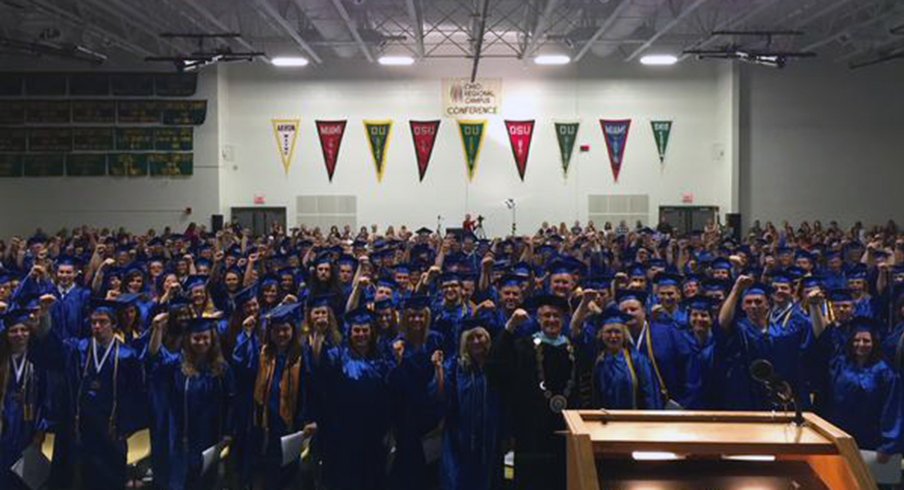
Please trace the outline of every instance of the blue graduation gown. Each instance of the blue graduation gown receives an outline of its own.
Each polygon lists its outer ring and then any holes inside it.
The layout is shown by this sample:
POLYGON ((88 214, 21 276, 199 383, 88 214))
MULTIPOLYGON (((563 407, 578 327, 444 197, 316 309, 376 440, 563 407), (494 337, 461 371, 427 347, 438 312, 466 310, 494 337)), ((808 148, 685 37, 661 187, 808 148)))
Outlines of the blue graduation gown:
POLYGON ((76 285, 64 297, 57 288, 53 288, 52 293, 58 300, 50 309, 53 328, 63 339, 74 338, 78 339, 90 336, 90 331, 87 325, 87 307, 91 297, 91 291, 87 288, 76 285))
POLYGON ((603 354, 597 357, 593 366, 593 408, 620 409, 662 409, 662 399, 654 381, 655 375, 651 364, 647 357, 642 355, 633 349, 627 348, 617 355, 609 355, 603 354))
POLYGON ((168 424, 168 459, 169 479, 165 488, 171 490, 194 489, 209 486, 216 477, 216 469, 211 469, 207 475, 201 475, 203 451, 216 444, 225 436, 231 434, 229 413, 234 392, 234 380, 229 367, 219 377, 208 371, 187 378, 181 368, 183 360, 182 354, 171 354, 162 349, 156 355, 147 357, 148 377, 156 380, 155 389, 167 390, 169 403, 166 412, 168 424))
MULTIPOLYGON (((73 448, 75 460, 81 463, 82 484, 84 488, 123 488, 126 480, 126 438, 141 428, 146 418, 146 402, 141 395, 143 391, 143 377, 138 354, 130 347, 116 340, 108 358, 98 371, 95 367, 91 338, 61 340, 55 331, 51 331, 46 338, 35 344, 35 361, 51 369, 64 370, 70 386, 70 391, 75 397, 71 412, 64 416, 75 422, 70 426, 75 429, 76 443, 73 448), (111 428, 111 415, 115 403, 115 415, 111 428)), ((102 357, 104 349, 98 346, 98 355, 102 357)))
POLYGON ((809 355, 815 344, 810 322, 791 321, 779 323, 770 322, 765 331, 761 331, 758 327, 745 317, 735 320, 733 329, 723 341, 726 355, 727 369, 725 408, 733 410, 766 410, 772 408, 772 403, 759 383, 750 377, 749 367, 754 360, 763 359, 771 362, 774 367, 776 375, 790 384, 795 393, 799 394, 803 409, 807 409, 809 405, 808 397, 804 396, 806 385, 806 373, 802 360, 809 355))
POLYGON ((881 345, 885 361, 891 366, 900 371, 900 367, 895 367, 895 363, 898 345, 904 332, 904 321, 896 325, 891 331, 882 338, 881 345))
POLYGON ((390 397, 388 377, 394 366, 391 361, 381 358, 362 358, 350 348, 342 346, 330 349, 323 353, 319 364, 312 362, 312 390, 324 393, 316 412, 323 465, 323 477, 330 490, 380 490, 385 488, 387 451, 385 440, 389 430, 390 414, 390 397))
POLYGON ((51 428, 50 416, 47 396, 47 379, 43 370, 35 367, 26 354, 21 378, 17 381, 11 359, 5 395, 2 401, 2 419, 0 429, 0 488, 14 488, 18 478, 10 471, 10 467, 21 457, 23 451, 32 443, 37 432, 45 432, 51 428))
POLYGON ((688 403, 686 396, 687 379, 690 367, 691 353, 687 340, 673 323, 649 322, 643 339, 635 340, 636 351, 648 359, 653 369, 653 382, 661 393, 660 381, 665 384, 669 398, 684 406, 688 403))
POLYGON ((464 321, 471 313, 469 307, 462 305, 456 306, 451 309, 446 308, 440 304, 433 308, 431 330, 443 335, 443 351, 446 357, 452 357, 458 352, 462 325, 464 321))
POLYGON ((869 366, 859 367, 845 356, 838 356, 832 362, 830 369, 831 382, 830 387, 831 394, 829 420, 853 436, 861 449, 875 450, 888 454, 901 453, 904 440, 904 420, 901 415, 902 406, 900 378, 888 364, 881 360, 869 366))
POLYGON ((703 410, 717 410, 721 407, 722 375, 723 371, 717 351, 717 344, 716 339, 718 327, 714 327, 706 342, 700 343, 691 329, 684 330, 683 334, 690 348, 692 360, 689 367, 690 371, 685 399, 687 403, 684 407, 688 409, 703 410))
POLYGON ((429 397, 428 385, 434 373, 431 357, 434 351, 442 349, 443 336, 430 330, 424 346, 416 349, 408 343, 401 364, 391 372, 390 378, 393 406, 391 418, 396 440, 396 451, 390 474, 390 488, 394 490, 419 490, 427 487, 426 459, 423 449, 422 440, 438 423, 439 415, 438 404, 429 397))
MULTIPOLYGON (((277 356, 269 397, 264 406, 254 404, 255 416, 246 458, 257 459, 254 470, 264 479, 264 489, 286 488, 298 470, 299 465, 297 461, 283 467, 281 463, 282 455, 280 441, 281 437, 300 431, 311 418, 308 412, 309 382, 304 369, 305 363, 304 356, 298 360, 302 365, 300 372, 299 390, 295 401, 296 409, 292 422, 287 424, 279 414, 281 391, 280 384, 291 368, 284 353, 277 356), (258 423, 266 409, 269 427, 265 428, 258 423)), ((237 393, 254 393, 254 384, 259 367, 261 348, 256 335, 248 336, 244 331, 239 334, 233 356, 233 365, 236 371, 237 393), (250 383, 250 386, 241 386, 241 383, 250 383)))
MULTIPOLYGON (((456 356, 444 363, 445 387, 441 396, 437 393, 442 404, 444 419, 440 480, 443 490, 487 490, 501 488, 503 461, 501 446, 502 428, 502 408, 501 395, 493 387, 489 386, 485 372, 477 365, 463 366, 456 356)), ((430 388, 436 389, 435 379, 430 388)))

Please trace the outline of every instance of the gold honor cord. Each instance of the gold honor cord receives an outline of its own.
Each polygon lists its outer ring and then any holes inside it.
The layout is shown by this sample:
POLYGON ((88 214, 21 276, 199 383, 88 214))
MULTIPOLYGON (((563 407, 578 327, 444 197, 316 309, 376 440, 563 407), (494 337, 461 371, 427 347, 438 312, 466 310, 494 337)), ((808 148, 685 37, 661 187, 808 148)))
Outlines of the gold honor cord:
POLYGON ((634 365, 630 353, 627 349, 622 349, 622 355, 624 356, 629 372, 631 378, 632 390, 633 397, 632 398, 632 408, 637 409, 638 407, 638 393, 639 395, 638 379, 634 365))
POLYGON ((645 324, 645 332, 646 348, 658 381, 660 386, 660 392, 663 397, 663 402, 666 402, 670 399, 670 395, 662 377, 654 354, 651 337, 651 324, 647 321, 645 324))

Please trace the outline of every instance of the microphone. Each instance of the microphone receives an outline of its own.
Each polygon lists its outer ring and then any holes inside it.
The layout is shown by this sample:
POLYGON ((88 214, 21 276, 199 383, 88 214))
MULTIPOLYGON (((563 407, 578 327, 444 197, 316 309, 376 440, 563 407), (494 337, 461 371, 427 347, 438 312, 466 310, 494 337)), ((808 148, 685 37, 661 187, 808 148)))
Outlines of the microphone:
POLYGON ((793 391, 789 383, 776 375, 772 363, 765 359, 755 359, 749 367, 750 374, 753 379, 763 384, 770 396, 784 406, 789 404, 793 404, 795 410, 794 423, 799 426, 802 426, 804 422, 797 393, 793 391))

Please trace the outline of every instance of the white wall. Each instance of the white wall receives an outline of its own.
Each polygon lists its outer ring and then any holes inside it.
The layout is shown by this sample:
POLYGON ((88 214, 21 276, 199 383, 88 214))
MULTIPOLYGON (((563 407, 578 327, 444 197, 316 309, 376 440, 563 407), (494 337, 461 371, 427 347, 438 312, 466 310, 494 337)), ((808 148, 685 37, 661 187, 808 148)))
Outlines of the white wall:
POLYGON ((505 60, 483 60, 479 75, 504 77, 503 115, 491 119, 474 183, 468 184, 460 139, 454 119, 443 118, 432 161, 423 183, 419 183, 408 119, 436 119, 441 113, 441 77, 467 75, 470 66, 457 62, 427 63, 391 71, 381 67, 357 66, 310 67, 295 71, 281 71, 260 65, 231 65, 225 68, 225 87, 221 85, 222 143, 232 148, 234 161, 224 163, 220 189, 222 209, 228 216, 229 206, 252 206, 254 195, 264 195, 268 206, 286 206, 290 225, 294 224, 296 196, 309 194, 352 195, 358 196, 358 225, 401 223, 418 226, 436 224, 436 215, 444 215, 447 227, 456 225, 466 211, 487 216, 487 233, 502 234, 510 227, 510 215, 501 202, 510 196, 518 202, 519 230, 533 230, 543 221, 587 220, 587 194, 650 194, 651 217, 655 221, 657 206, 679 204, 683 193, 694 193, 694 204, 719 206, 725 212, 731 208, 731 133, 723 129, 731 122, 724 77, 712 64, 688 64, 659 71, 598 62, 578 72, 573 68, 542 68, 505 60), (349 119, 333 183, 328 182, 314 123, 315 119, 349 119), (614 183, 599 122, 599 117, 633 119, 619 182, 614 183), (525 182, 519 180, 503 123, 503 118, 537 120, 525 182), (388 119, 395 120, 383 182, 378 184, 365 136, 362 119, 388 119), (592 150, 582 154, 576 148, 568 178, 563 178, 553 126, 554 119, 581 119, 578 145, 589 144, 592 150), (270 119, 301 117, 301 132, 293 165, 287 176, 280 164, 270 119), (660 166, 650 125, 650 119, 674 119, 666 163, 660 166))
MULTIPOLYGON (((190 222, 209 223, 210 215, 219 211, 218 175, 219 171, 218 153, 219 139, 218 131, 217 72, 213 68, 200 76, 196 98, 208 100, 208 111, 205 123, 194 130, 194 175, 186 178, 143 177, 133 178, 91 177, 11 178, 0 179, 0 232, 4 236, 31 233, 38 226, 51 233, 61 228, 82 225, 117 227, 123 226, 134 231, 171 226, 182 229, 190 222), (183 210, 192 207, 192 214, 186 215, 183 210)), ((84 65, 56 68, 74 70, 85 70, 84 65)), ((26 70, 26 67, 16 66, 15 70, 26 70)), ((0 65, 0 69, 14 68, 0 65)))
POLYGON ((754 219, 797 222, 801 220, 836 220, 847 225, 861 219, 865 224, 882 223, 891 218, 900 222, 904 216, 904 194, 901 190, 904 174, 901 142, 904 137, 904 64, 896 62, 850 71, 843 65, 799 62, 780 70, 745 65, 741 80, 741 210, 747 226, 754 219))

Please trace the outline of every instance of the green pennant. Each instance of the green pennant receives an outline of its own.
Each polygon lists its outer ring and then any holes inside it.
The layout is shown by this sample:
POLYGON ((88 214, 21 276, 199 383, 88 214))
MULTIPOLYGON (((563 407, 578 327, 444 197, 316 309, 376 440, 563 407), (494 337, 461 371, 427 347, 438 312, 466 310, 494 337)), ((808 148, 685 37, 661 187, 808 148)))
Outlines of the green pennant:
POLYGON ((378 121, 371 121, 365 120, 364 123, 369 145, 377 173, 378 182, 381 182, 385 171, 386 155, 392 127, 392 120, 378 121))
POLYGON ((556 123, 554 124, 561 157, 561 161, 564 173, 566 178, 574 148, 579 127, 580 122, 573 122, 571 123, 556 123))
POLYGON ((469 181, 473 181, 476 171, 480 152, 485 134, 486 120, 458 120, 461 138, 466 159, 466 163, 469 181))
POLYGON ((664 161, 672 125, 672 121, 651 121, 653 133, 657 147, 660 162, 663 163, 664 161))

